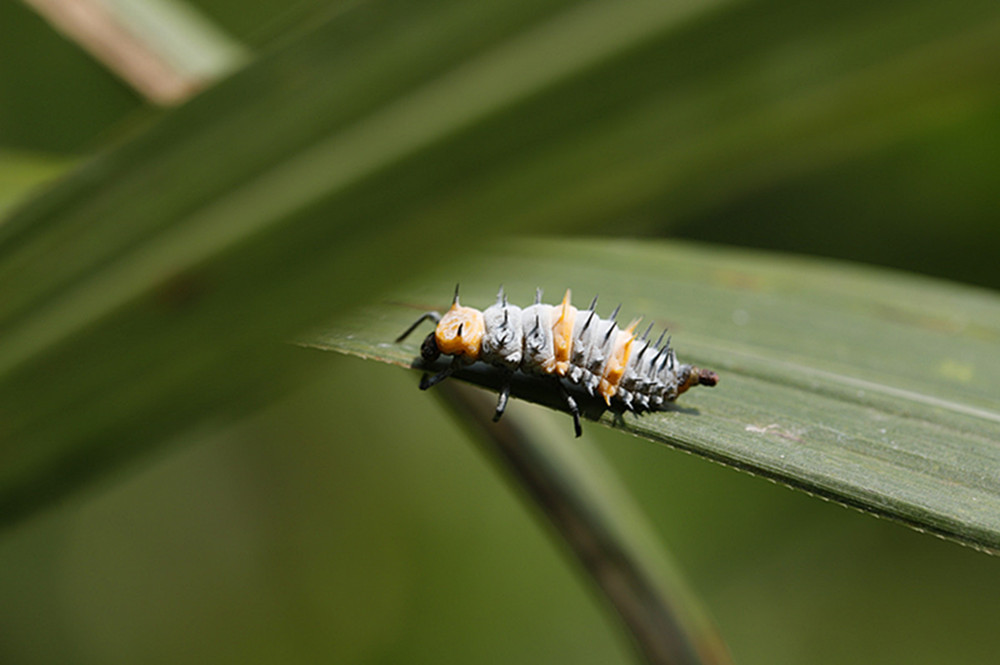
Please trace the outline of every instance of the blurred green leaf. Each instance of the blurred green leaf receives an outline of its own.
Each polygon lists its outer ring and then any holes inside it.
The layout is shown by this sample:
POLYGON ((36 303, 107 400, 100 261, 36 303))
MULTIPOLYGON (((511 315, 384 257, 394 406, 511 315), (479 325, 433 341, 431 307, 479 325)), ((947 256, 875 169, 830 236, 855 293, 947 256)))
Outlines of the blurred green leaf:
POLYGON ((51 181, 70 167, 75 160, 69 158, 0 149, 0 224, 4 215, 15 208, 17 204, 46 183, 51 181))
MULTIPOLYGON (((390 301, 372 305, 351 321, 318 336, 309 344, 406 366, 419 356, 419 336, 397 345, 391 342, 423 309, 447 306, 452 283, 461 281, 463 304, 487 306, 501 282, 514 302, 530 302, 536 284, 545 287, 554 300, 568 284, 581 302, 599 292, 605 313, 622 300, 624 320, 639 313, 671 331, 680 360, 719 370, 722 382, 714 389, 697 388, 682 396, 673 409, 651 415, 619 418, 592 402, 589 417, 651 440, 659 441, 990 552, 1000 552, 1000 350, 1000 298, 992 293, 876 269, 649 241, 521 240, 442 263, 432 276, 402 286, 390 301)), ((517 396, 560 408, 561 399, 548 382, 527 381, 515 386, 517 396)), ((499 374, 475 365, 462 376, 496 389, 499 374)))
MULTIPOLYGON (((253 408, 293 381, 301 367, 283 341, 419 273, 439 256, 450 256, 509 232, 667 227, 678 217, 805 168, 842 159, 983 109, 995 99, 995 73, 986 63, 999 47, 1000 12, 994 4, 889 3, 798 9, 777 3, 527 0, 499 3, 386 1, 354 4, 173 112, 133 140, 94 158, 53 190, 0 223, 0 520, 11 519, 124 459, 200 424, 253 408)), ((741 362, 778 366, 750 355, 741 362)))
POLYGON ((178 104, 209 83, 233 71, 249 58, 243 47, 221 31, 189 3, 173 0, 23 0, 61 32, 153 102, 164 104, 178 104))

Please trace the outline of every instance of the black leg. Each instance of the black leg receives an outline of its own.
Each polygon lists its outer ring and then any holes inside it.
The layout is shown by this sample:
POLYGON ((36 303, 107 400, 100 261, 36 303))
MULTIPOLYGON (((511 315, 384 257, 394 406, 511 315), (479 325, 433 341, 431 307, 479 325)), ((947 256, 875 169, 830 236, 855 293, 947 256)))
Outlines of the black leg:
POLYGON ((559 389, 565 400, 567 406, 573 417, 575 435, 578 439, 582 434, 582 428, 580 420, 580 410, 575 400, 566 389, 561 382, 558 382, 559 389))
POLYGON ((419 386, 421 390, 426 390, 439 383, 453 374, 461 367, 461 362, 457 356, 447 368, 432 376, 425 374, 422 377, 419 386))
POLYGON ((504 380, 500 391, 497 405, 493 420, 495 422, 499 421, 505 411, 507 405, 511 387, 512 372, 506 371, 504 376, 504 380))

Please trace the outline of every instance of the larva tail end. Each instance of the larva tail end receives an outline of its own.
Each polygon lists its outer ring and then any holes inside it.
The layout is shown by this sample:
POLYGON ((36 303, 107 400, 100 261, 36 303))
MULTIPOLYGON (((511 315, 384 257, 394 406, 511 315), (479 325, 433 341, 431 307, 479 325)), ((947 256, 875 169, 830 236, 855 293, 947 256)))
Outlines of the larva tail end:
POLYGON ((713 371, 705 369, 697 369, 698 384, 711 387, 717 385, 719 381, 719 377, 717 373, 713 371))
POLYGON ((677 389, 678 396, 694 386, 702 385, 711 387, 717 385, 719 381, 719 376, 713 371, 690 366, 681 369, 681 381, 677 389))

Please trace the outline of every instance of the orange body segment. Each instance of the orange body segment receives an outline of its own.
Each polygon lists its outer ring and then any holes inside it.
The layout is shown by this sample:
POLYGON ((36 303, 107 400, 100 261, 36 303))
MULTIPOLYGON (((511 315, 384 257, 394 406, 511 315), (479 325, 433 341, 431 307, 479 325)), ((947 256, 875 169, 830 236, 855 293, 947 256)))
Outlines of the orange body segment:
POLYGON ((570 358, 572 350, 574 324, 577 310, 570 305, 571 291, 567 288, 562 304, 557 308, 558 314, 553 324, 554 366, 555 373, 560 376, 565 376, 570 366, 570 358))
POLYGON ((618 333, 610 355, 605 365, 604 372, 599 384, 598 390, 609 407, 611 398, 617 393, 618 386, 623 376, 631 354, 634 338, 634 331, 640 320, 636 319, 630 323, 627 329, 618 333))
POLYGON ((441 353, 456 356, 461 355, 471 362, 479 359, 485 328, 484 319, 482 313, 474 308, 464 307, 455 303, 442 318, 435 330, 435 340, 441 353))

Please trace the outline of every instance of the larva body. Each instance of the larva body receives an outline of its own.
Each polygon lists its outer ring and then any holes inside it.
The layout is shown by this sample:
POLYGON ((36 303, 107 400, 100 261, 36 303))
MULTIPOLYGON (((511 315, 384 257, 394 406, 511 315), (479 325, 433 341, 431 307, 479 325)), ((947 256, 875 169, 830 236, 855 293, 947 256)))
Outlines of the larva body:
POLYGON ((443 316, 435 312, 427 312, 396 340, 401 341, 426 319, 435 320, 436 326, 422 344, 421 353, 425 361, 434 362, 441 354, 454 357, 451 366, 433 377, 423 377, 421 388, 426 389, 451 375, 462 365, 481 361, 500 369, 505 375, 495 418, 502 416, 509 395, 511 375, 517 371, 532 375, 555 377, 574 417, 576 432, 580 436, 579 413, 575 401, 558 380, 562 379, 583 387, 590 395, 599 395, 609 407, 614 399, 628 410, 638 412, 658 410, 694 385, 714 386, 719 381, 715 372, 679 363, 669 344, 651 343, 647 339, 651 326, 640 338, 635 335, 638 319, 622 330, 616 323, 617 308, 608 320, 596 315, 596 298, 588 310, 579 310, 570 304, 571 293, 568 289, 561 305, 542 304, 540 291, 535 303, 523 309, 508 303, 501 287, 496 303, 482 311, 459 305, 457 290, 452 306, 443 316))

